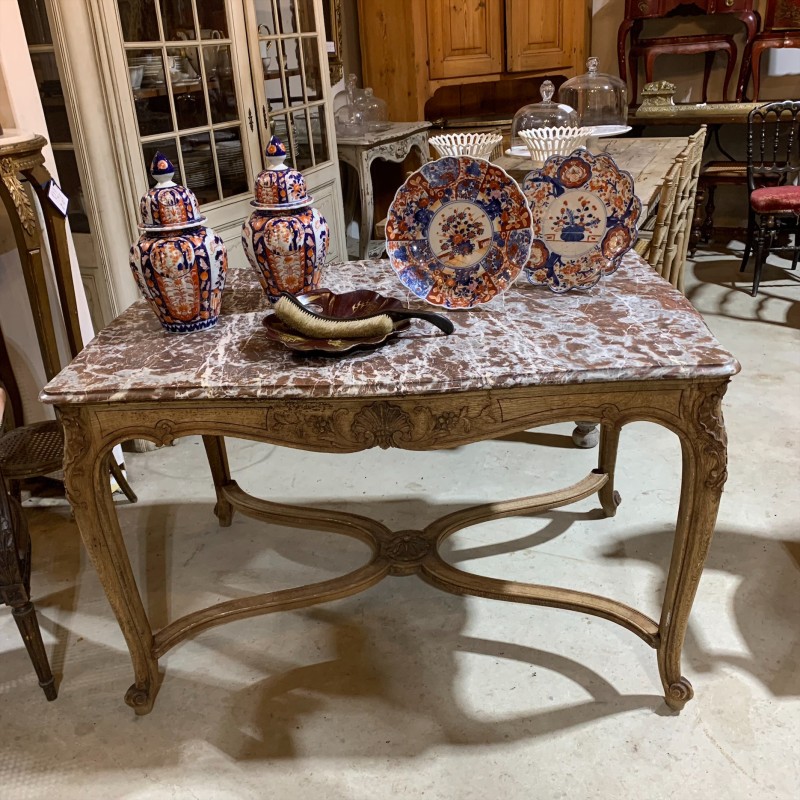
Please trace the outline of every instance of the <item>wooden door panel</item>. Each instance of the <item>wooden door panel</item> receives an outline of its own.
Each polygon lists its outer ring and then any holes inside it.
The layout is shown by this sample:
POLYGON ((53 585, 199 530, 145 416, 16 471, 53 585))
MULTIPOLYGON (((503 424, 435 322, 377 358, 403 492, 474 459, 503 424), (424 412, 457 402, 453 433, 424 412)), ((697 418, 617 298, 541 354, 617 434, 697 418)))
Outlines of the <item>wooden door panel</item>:
POLYGON ((534 3, 527 0, 508 0, 506 7, 507 69, 511 72, 558 69, 575 65, 585 23, 586 7, 584 0, 538 0, 534 3))
POLYGON ((503 0, 427 0, 429 67, 430 79, 436 79, 494 74, 503 71, 503 0))

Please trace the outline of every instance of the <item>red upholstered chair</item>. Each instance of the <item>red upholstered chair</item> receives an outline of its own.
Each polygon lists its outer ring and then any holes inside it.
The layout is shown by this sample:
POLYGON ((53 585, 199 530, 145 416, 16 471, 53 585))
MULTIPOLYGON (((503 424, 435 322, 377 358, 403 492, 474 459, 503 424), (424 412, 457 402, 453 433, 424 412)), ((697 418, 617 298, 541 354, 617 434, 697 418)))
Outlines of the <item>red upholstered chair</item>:
POLYGON ((745 48, 741 65, 739 85, 737 89, 737 99, 743 99, 751 73, 753 78, 753 100, 758 100, 760 85, 760 75, 761 57, 765 49, 780 48, 800 48, 800 0, 767 0, 766 11, 764 17, 764 28, 745 48))
POLYGON ((800 101, 787 101, 766 104, 753 109, 748 116, 747 153, 747 167, 750 202, 747 239, 740 272, 746 269, 752 250, 756 257, 752 292, 753 296, 757 295, 763 264, 769 253, 787 248, 773 248, 773 240, 779 228, 794 234, 794 245, 789 248, 792 253, 792 269, 796 269, 800 252, 800 129, 800 101))

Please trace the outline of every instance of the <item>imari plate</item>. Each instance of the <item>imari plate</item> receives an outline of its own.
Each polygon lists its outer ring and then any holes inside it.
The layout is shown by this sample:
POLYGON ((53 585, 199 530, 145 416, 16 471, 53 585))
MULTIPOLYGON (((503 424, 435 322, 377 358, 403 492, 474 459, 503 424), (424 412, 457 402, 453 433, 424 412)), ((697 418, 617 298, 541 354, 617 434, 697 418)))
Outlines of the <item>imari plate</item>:
POLYGON ((531 216, 524 197, 515 181, 502 170, 487 161, 466 156, 444 158, 428 163, 408 178, 396 194, 388 213, 386 229, 387 249, 390 261, 400 280, 412 293, 432 304, 452 308, 467 308, 487 302, 507 289, 517 277, 528 260, 531 246, 531 216))
POLYGON ((606 154, 594 155, 584 149, 578 149, 568 156, 558 155, 550 157, 541 168, 531 171, 524 179, 523 188, 531 209, 533 233, 530 261, 526 266, 526 274, 531 283, 545 285, 556 292, 564 292, 576 287, 588 288, 596 284, 604 274, 610 274, 617 268, 621 256, 633 246, 637 237, 637 224, 641 211, 641 203, 634 193, 633 179, 630 174, 619 169, 612 157, 606 154))

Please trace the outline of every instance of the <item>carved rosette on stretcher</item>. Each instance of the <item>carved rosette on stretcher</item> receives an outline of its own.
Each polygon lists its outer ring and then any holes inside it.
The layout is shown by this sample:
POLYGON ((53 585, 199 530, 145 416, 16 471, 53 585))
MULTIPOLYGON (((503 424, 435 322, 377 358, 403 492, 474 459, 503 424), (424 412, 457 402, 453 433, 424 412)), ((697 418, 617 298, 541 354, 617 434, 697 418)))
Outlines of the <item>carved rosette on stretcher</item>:
POLYGON ((215 325, 219 316, 227 269, 227 254, 222 239, 202 223, 206 220, 199 213, 195 196, 191 191, 172 182, 174 167, 166 156, 157 152, 151 166, 151 173, 157 184, 142 199, 140 204, 141 236, 130 250, 130 265, 141 292, 152 308, 165 330, 175 333, 185 333, 203 330, 215 325))
POLYGON ((269 166, 256 178, 254 211, 243 225, 242 238, 244 250, 257 275, 263 289, 271 301, 275 301, 282 291, 300 294, 318 287, 329 244, 330 236, 328 225, 324 217, 312 206, 313 198, 307 193, 305 181, 301 173, 284 165, 286 150, 281 141, 273 136, 266 150, 266 159, 269 166))

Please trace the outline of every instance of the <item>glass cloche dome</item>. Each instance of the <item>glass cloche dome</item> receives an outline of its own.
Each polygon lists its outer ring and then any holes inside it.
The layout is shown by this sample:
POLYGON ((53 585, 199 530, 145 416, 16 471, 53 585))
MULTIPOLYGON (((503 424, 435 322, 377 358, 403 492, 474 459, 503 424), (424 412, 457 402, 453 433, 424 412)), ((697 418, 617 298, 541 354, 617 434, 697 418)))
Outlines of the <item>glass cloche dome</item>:
POLYGON ((528 150, 524 142, 519 135, 519 131, 547 127, 575 127, 579 126, 578 115, 574 108, 567 104, 557 103, 552 100, 555 89, 554 84, 549 80, 545 80, 542 84, 540 90, 542 102, 529 104, 518 110, 513 119, 511 133, 511 153, 527 156, 528 150))
POLYGON ((627 128, 627 86, 620 78, 607 74, 598 72, 598 58, 590 57, 587 62, 588 72, 568 80, 560 87, 558 97, 561 102, 571 105, 577 112, 581 126, 592 127, 594 136, 621 132, 627 128))

